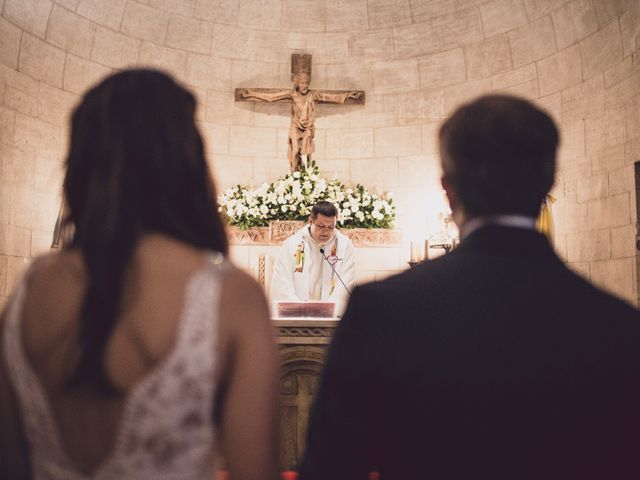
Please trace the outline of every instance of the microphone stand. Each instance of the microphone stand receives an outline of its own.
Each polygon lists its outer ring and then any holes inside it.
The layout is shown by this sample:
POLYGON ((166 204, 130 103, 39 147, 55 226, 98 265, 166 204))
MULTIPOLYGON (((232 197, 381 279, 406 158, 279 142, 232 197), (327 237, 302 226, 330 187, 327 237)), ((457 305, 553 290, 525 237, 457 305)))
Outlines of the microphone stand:
POLYGON ((321 253, 323 257, 330 266, 334 273, 340 281, 343 286, 347 292, 351 295, 351 292, 342 279, 336 270, 334 266, 328 259, 325 254, 324 248, 320 248, 320 253, 321 253))

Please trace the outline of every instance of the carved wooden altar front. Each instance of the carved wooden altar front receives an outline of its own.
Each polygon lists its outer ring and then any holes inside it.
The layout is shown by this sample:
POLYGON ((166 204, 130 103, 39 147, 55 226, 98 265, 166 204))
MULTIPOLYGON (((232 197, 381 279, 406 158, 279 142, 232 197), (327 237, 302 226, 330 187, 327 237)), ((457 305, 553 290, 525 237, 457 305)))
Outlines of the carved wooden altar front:
POLYGON ((304 451, 310 410, 317 392, 325 358, 326 348, 332 337, 338 322, 338 319, 274 319, 273 321, 279 346, 281 366, 280 389, 281 415, 281 470, 294 470, 301 458, 304 451))

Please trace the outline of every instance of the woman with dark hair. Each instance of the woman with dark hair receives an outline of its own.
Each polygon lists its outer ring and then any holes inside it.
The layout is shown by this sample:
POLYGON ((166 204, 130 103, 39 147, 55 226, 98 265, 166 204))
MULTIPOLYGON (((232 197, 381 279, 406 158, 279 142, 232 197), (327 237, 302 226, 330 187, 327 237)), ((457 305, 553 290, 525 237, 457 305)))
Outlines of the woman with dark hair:
POLYGON ((277 477, 277 360, 265 299, 257 283, 227 262, 227 239, 217 209, 215 191, 204 156, 203 143, 194 120, 196 104, 194 96, 161 71, 131 69, 111 76, 89 91, 73 114, 64 188, 68 212, 66 223, 73 231, 70 243, 60 252, 36 259, 15 291, 0 321, 0 477, 47 479, 213 479, 214 451, 221 450, 233 479, 272 479, 277 477))

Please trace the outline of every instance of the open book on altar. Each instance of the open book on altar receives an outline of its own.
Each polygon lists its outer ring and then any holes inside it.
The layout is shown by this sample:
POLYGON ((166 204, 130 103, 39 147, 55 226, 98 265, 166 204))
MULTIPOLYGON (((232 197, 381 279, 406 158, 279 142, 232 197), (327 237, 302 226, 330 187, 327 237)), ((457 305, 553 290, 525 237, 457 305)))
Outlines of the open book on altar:
POLYGON ((273 302, 272 311, 276 317, 281 318, 336 318, 336 303, 329 301, 313 301, 279 301, 273 302))

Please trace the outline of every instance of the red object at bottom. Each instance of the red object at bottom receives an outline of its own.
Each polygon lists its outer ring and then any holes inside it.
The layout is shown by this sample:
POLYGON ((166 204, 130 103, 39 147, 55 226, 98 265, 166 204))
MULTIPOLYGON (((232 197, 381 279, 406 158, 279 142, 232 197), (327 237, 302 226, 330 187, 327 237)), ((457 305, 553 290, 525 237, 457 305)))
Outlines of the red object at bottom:
POLYGON ((282 472, 281 475, 282 480, 296 480, 298 476, 298 473, 294 471, 284 471, 286 472, 282 472))
POLYGON ((369 480, 380 480, 380 476, 379 472, 370 472, 369 475, 369 480))

